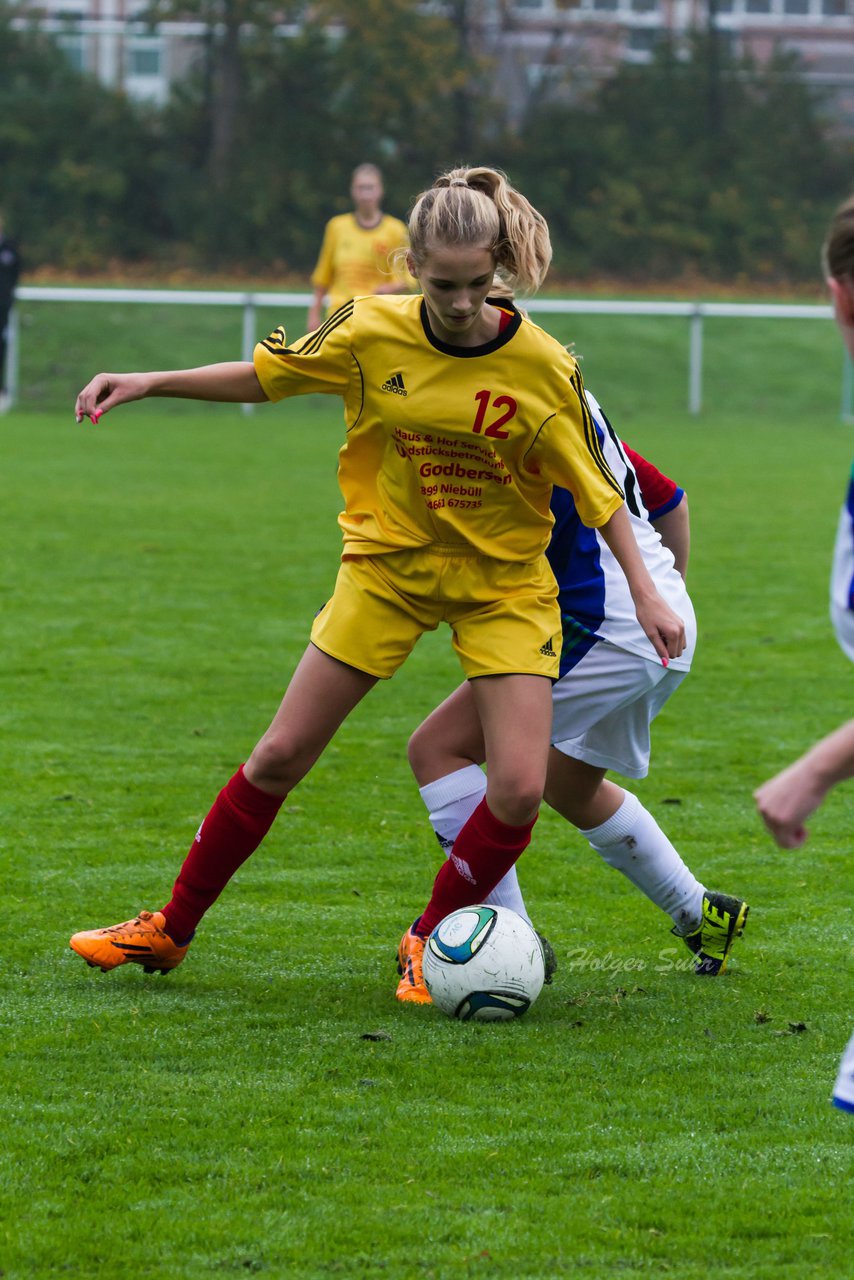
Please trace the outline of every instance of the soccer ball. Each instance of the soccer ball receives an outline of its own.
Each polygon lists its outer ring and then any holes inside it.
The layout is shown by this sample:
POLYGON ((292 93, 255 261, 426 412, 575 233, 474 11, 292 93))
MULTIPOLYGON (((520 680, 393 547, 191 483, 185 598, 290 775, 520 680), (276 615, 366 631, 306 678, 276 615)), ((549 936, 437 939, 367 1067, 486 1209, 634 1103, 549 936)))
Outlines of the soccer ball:
POLYGON ((478 905, 457 910, 441 921, 427 938, 423 955, 423 978, 434 1004, 445 1013, 462 1020, 498 1021, 520 1017, 536 1001, 544 982, 544 960, 541 944, 534 930, 522 917, 508 908, 478 905))

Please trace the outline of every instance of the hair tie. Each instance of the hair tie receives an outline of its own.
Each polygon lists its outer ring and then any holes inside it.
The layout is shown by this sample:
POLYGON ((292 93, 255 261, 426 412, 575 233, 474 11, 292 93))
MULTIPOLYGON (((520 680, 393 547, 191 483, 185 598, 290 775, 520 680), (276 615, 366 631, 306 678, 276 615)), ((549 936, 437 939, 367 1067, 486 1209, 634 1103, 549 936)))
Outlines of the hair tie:
POLYGON ((469 185, 467 179, 459 177, 455 177, 450 180, 449 185, 451 187, 463 187, 467 188, 469 185))

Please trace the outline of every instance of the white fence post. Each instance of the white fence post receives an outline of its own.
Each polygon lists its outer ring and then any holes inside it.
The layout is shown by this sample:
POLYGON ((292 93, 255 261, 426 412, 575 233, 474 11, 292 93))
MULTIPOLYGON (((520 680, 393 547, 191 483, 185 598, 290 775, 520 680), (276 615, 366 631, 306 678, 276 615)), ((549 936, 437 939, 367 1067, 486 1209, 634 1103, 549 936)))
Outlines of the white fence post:
POLYGON ((13 305, 9 314, 7 325, 6 377, 6 385, 9 407, 13 409, 18 400, 19 388, 19 380, 20 322, 19 313, 17 307, 13 305))
MULTIPOLYGON (((245 300, 243 311, 242 344, 242 358, 246 361, 252 361, 254 348, 257 337, 255 332, 256 312, 253 295, 247 294, 245 300)), ((242 412, 246 415, 252 414, 254 406, 250 403, 242 404, 242 412)))
POLYGON ((690 320, 689 381, 689 412, 693 415, 699 414, 702 406, 703 343, 703 312, 701 304, 696 304, 692 313, 690 320))

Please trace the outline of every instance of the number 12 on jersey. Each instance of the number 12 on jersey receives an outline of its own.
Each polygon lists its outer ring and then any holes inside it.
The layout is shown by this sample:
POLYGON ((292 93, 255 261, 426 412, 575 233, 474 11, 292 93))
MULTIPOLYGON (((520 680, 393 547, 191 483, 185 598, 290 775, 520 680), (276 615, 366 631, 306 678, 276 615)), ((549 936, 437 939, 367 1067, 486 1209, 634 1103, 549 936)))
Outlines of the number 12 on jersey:
POLYGON ((518 406, 515 398, 504 394, 496 396, 493 400, 492 392, 488 390, 481 390, 474 395, 478 406, 472 427, 472 431, 490 438, 507 438, 511 433, 501 428, 516 415, 518 406), (487 413, 491 419, 485 427, 487 413))

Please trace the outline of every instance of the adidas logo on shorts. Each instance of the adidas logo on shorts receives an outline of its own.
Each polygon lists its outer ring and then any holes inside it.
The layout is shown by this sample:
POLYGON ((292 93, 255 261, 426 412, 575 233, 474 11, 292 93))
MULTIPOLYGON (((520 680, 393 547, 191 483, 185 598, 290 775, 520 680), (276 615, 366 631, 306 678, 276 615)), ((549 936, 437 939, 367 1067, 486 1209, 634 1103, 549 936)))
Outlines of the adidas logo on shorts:
POLYGON ((387 379, 382 385, 381 389, 401 396, 406 397, 408 393, 405 387, 402 374, 398 372, 387 379))
POLYGON ((539 651, 543 656, 552 657, 557 656, 550 640, 542 646, 539 651))

